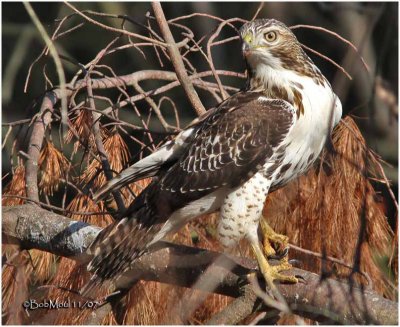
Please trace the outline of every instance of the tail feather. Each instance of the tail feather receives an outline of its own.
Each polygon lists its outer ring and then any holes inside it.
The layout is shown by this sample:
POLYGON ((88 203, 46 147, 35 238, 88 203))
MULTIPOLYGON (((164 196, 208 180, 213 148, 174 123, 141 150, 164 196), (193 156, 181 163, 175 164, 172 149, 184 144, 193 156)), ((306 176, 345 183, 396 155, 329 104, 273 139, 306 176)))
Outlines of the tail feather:
MULTIPOLYGON (((132 264, 145 253, 150 245, 160 239, 166 231, 159 233, 168 216, 168 212, 159 210, 157 202, 157 186, 151 183, 135 200, 124 214, 129 216, 114 223, 100 232, 86 252, 94 257, 88 265, 88 270, 94 274, 88 284, 83 288, 82 293, 87 294, 107 280, 115 281, 118 277, 131 268, 132 264)), ((118 189, 130 183, 143 178, 155 176, 159 171, 174 163, 179 155, 185 148, 187 144, 185 142, 192 133, 193 129, 183 131, 174 141, 168 142, 156 152, 123 171, 99 190, 93 200, 101 200, 110 192, 118 189)))
POLYGON ((95 274, 84 287, 81 292, 82 295, 87 296, 91 294, 93 290, 99 287, 107 280, 113 281, 119 276, 131 268, 132 264, 147 251, 147 245, 150 244, 161 228, 161 224, 157 224, 147 227, 142 225, 132 218, 124 218, 124 219, 109 226, 102 231, 88 249, 88 252, 95 255, 88 265, 88 270, 95 274))

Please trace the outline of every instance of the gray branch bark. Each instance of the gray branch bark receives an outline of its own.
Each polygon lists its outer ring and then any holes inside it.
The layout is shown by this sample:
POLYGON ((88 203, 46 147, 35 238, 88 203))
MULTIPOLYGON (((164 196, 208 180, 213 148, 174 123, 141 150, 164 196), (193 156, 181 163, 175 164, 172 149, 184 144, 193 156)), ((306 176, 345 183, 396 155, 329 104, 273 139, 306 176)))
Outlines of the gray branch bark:
MULTIPOLYGON (((236 323, 255 311, 266 310, 265 305, 255 296, 245 278, 246 274, 255 270, 257 266, 254 260, 224 255, 216 252, 162 242, 154 252, 144 256, 136 262, 134 269, 126 275, 125 279, 135 280, 139 279, 155 281, 204 290, 237 298, 234 302, 220 313, 214 316, 210 323, 217 324, 231 324, 236 323), (197 282, 206 270, 218 282, 215 289, 207 289, 206 284, 197 282)), ((302 276, 307 282, 294 285, 277 285, 280 291, 289 305, 292 311, 302 316, 321 321, 337 322, 347 324, 384 324, 397 325, 398 321, 397 303, 386 299, 373 292, 360 289, 347 283, 331 279, 321 280, 319 275, 296 268, 288 273, 302 276)), ((19 244, 24 249, 38 249, 85 262, 91 258, 83 255, 84 251, 101 229, 82 222, 75 221, 43 209, 33 204, 26 204, 20 206, 3 208, 3 243, 19 244)))

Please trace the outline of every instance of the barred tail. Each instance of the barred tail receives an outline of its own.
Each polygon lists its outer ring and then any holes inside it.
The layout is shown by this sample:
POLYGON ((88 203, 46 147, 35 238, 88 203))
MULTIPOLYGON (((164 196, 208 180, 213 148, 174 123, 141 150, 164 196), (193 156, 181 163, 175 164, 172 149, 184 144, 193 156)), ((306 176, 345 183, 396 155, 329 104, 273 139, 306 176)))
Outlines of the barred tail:
POLYGON ((102 230, 87 250, 88 254, 94 255, 93 259, 89 263, 87 269, 94 274, 87 284, 81 290, 81 295, 90 297, 91 293, 107 280, 112 281, 131 268, 132 264, 147 251, 147 246, 154 238, 160 229, 162 224, 157 224, 149 226, 144 226, 135 219, 130 217, 114 223, 102 230))

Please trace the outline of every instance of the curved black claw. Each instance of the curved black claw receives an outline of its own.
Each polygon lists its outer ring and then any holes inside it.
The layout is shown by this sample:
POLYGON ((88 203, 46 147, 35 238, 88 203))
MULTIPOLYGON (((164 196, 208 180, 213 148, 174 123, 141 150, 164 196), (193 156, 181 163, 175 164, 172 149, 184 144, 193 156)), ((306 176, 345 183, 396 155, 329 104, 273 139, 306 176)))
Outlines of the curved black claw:
POLYGON ((268 256, 268 259, 281 260, 287 256, 289 251, 289 247, 287 247, 282 250, 283 251, 276 252, 276 254, 271 256, 268 256))
POLYGON ((300 282, 304 284, 307 284, 307 280, 301 275, 297 274, 295 276, 298 280, 298 282, 300 282))
POLYGON ((290 259, 289 262, 292 266, 299 268, 300 267, 302 262, 300 260, 296 259, 290 259))

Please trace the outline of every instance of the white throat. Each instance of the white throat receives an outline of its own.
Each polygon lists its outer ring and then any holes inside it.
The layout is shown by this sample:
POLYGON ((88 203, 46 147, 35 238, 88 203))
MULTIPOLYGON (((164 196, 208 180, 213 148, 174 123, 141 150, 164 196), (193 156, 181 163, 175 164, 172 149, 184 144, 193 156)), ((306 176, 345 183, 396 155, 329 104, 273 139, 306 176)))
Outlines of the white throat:
POLYGON ((267 97, 284 99, 293 105, 298 113, 298 119, 303 114, 313 116, 323 116, 330 115, 331 128, 337 124, 341 118, 342 110, 341 102, 334 93, 329 83, 324 78, 322 83, 318 83, 314 78, 308 76, 302 75, 297 72, 283 68, 279 59, 275 58, 271 61, 268 61, 268 64, 263 63, 258 66, 257 70, 253 71, 250 87, 253 90, 261 91, 265 92, 267 97))

